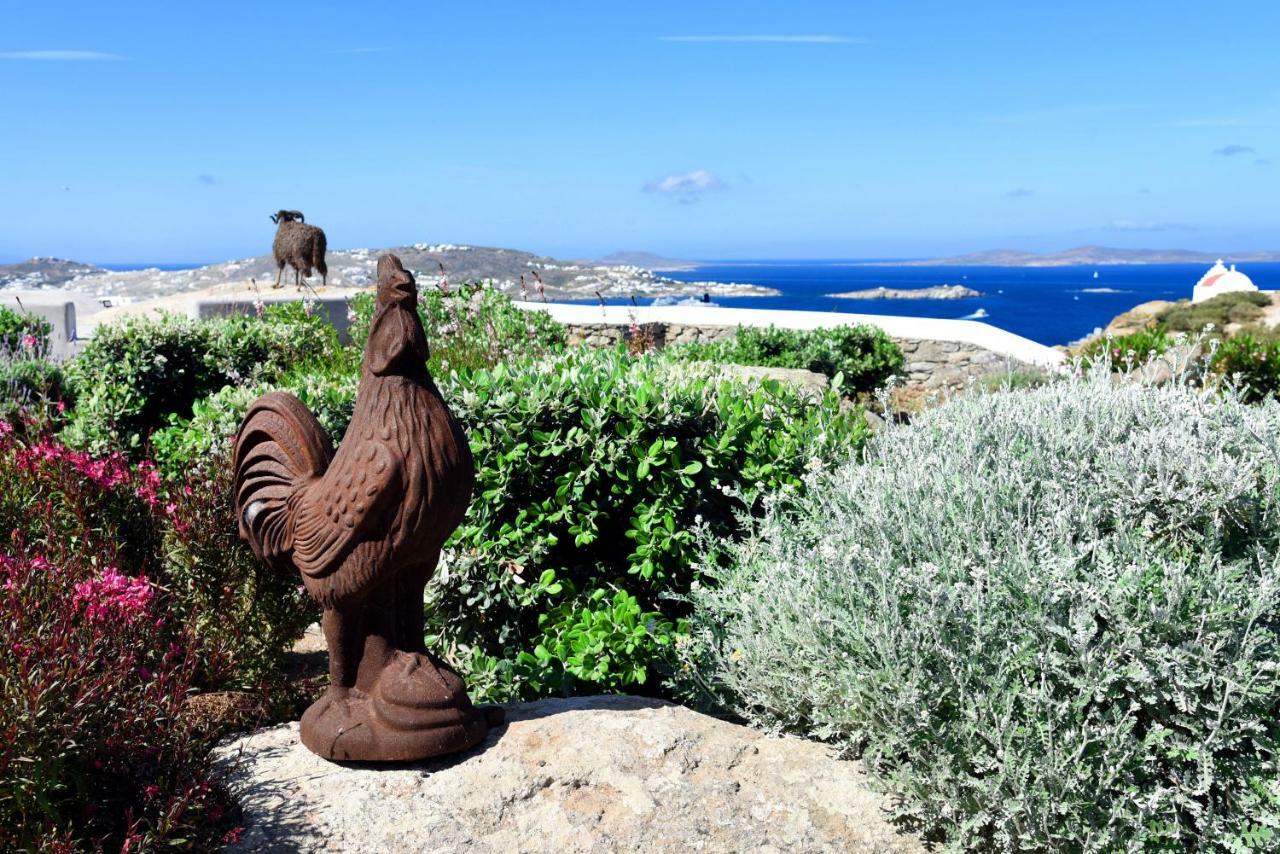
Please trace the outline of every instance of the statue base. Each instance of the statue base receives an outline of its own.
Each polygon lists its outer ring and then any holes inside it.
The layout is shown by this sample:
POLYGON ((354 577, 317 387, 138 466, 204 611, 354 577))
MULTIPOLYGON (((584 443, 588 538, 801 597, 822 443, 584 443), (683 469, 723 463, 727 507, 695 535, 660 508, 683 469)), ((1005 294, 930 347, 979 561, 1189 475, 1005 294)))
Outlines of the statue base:
POLYGON ((503 709, 495 706, 477 708, 471 703, 457 674, 433 657, 417 653, 396 652, 376 676, 370 689, 331 690, 308 708, 301 719, 301 742, 312 752, 332 761, 375 762, 398 762, 417 761, 466 750, 484 741, 490 729, 503 723, 503 709))

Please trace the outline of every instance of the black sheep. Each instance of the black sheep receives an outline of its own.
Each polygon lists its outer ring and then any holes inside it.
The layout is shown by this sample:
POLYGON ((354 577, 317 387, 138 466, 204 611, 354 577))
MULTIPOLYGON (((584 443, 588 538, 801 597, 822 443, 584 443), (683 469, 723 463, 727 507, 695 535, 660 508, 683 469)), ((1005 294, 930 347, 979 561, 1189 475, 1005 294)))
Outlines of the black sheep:
POLYGON ((281 287, 281 279, 286 263, 295 269, 295 286, 301 289, 301 281, 311 275, 313 268, 322 275, 322 286, 327 283, 327 266, 325 260, 327 243, 323 230, 315 226, 306 224, 302 212, 293 210, 280 210, 269 218, 278 225, 273 245, 273 253, 278 269, 275 288, 281 287))

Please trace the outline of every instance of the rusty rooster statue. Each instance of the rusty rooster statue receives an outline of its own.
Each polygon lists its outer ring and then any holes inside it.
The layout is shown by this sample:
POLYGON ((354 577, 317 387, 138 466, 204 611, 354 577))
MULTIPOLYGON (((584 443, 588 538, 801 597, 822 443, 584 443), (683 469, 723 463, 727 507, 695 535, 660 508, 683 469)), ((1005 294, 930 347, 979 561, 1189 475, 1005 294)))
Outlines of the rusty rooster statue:
POLYGON ((470 748, 501 721, 501 709, 473 707, 460 676, 423 646, 423 589, 437 563, 442 544, 464 517, 475 479, 466 436, 442 400, 427 370, 428 343, 418 315, 416 282, 397 257, 387 254, 378 261, 377 294, 353 417, 336 455, 323 429, 302 402, 288 393, 272 392, 253 402, 239 430, 234 450, 239 531, 261 561, 273 568, 299 571, 306 589, 323 607, 323 626, 330 657, 330 688, 302 717, 301 738, 308 749, 331 760, 382 761, 416 760, 470 748))

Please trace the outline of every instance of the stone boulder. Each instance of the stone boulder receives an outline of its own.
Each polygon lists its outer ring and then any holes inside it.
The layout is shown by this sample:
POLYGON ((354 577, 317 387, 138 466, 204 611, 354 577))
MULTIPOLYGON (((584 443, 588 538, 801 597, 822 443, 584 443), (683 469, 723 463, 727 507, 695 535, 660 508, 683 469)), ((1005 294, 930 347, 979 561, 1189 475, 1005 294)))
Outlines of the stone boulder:
POLYGON ((1161 300, 1155 300, 1142 303, 1114 318, 1102 332, 1102 336, 1119 337, 1141 331, 1149 328, 1155 323, 1156 317, 1175 306, 1176 302, 1161 300))
POLYGON ((821 398, 830 386, 830 380, 826 375, 804 369, 726 364, 713 365, 715 369, 723 376, 744 380, 748 382, 759 382, 763 380, 771 380, 794 386, 804 395, 815 398, 821 398))
POLYGON ((485 852, 686 851, 806 851, 891 852, 924 850, 917 837, 900 831, 886 819, 887 798, 871 791, 859 762, 838 759, 828 746, 792 737, 774 737, 657 700, 633 697, 553 699, 507 707, 508 722, 473 751, 428 762, 385 767, 342 766, 324 761, 301 746, 296 723, 262 730, 220 745, 214 758, 244 811, 245 832, 233 851, 460 851, 485 852))

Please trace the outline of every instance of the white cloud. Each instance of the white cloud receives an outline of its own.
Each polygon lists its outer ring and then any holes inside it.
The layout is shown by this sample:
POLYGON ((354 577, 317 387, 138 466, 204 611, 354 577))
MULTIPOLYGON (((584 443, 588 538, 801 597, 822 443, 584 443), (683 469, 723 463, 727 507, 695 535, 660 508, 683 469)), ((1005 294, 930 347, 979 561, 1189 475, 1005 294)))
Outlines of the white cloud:
POLYGON ((659 37, 659 41, 670 42, 699 43, 769 43, 792 44, 865 44, 869 41, 864 38, 821 34, 799 35, 766 34, 762 35, 676 35, 659 37))
POLYGON ((706 169, 698 169, 680 174, 673 174, 650 181, 643 186, 645 191, 670 196, 686 204, 696 202, 704 193, 725 189, 730 185, 706 169))
POLYGON ((50 61, 110 61, 121 60, 126 58, 116 54, 94 51, 70 50, 37 50, 30 51, 0 52, 0 59, 7 60, 50 61))

